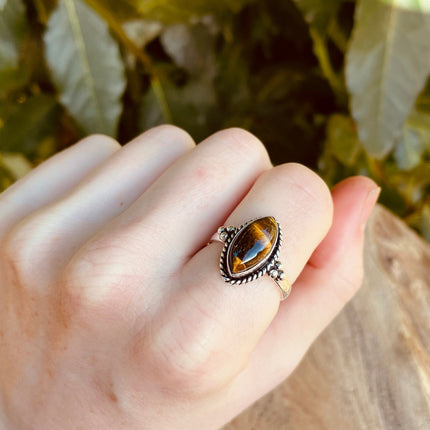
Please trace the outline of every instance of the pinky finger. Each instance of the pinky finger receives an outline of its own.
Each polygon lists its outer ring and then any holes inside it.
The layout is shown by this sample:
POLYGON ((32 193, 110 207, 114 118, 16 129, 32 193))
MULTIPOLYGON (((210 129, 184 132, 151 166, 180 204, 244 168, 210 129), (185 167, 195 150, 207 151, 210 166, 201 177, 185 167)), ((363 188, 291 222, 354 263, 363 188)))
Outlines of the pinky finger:
POLYGON ((110 137, 102 135, 92 135, 83 139, 74 145, 55 155, 40 165, 23 178, 10 187, 0 195, 0 238, 4 236, 12 227, 29 214, 56 200, 75 186, 91 171, 102 163, 120 148, 120 144, 110 137))

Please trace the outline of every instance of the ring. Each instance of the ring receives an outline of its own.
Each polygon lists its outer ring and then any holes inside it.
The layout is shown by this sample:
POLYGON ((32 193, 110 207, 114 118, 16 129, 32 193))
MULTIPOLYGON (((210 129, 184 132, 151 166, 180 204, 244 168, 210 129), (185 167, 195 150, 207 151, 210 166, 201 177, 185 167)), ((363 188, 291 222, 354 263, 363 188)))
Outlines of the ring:
POLYGON ((289 294, 291 290, 291 286, 282 269, 282 264, 278 259, 279 252, 282 241, 282 235, 280 226, 274 217, 268 216, 251 220, 237 228, 232 226, 227 227, 223 226, 218 229, 218 238, 224 245, 220 259, 220 269, 222 278, 228 283, 237 285, 252 281, 267 273, 275 282, 279 288, 281 293, 281 300, 284 300, 289 294))

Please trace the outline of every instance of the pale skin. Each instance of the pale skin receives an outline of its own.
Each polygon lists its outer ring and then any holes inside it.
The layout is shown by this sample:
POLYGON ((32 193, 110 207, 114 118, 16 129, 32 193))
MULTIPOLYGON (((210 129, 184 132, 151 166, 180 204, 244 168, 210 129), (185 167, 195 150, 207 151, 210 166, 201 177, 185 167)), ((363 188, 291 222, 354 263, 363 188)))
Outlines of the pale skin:
POLYGON ((330 191, 321 179, 305 166, 291 163, 273 167, 261 141, 241 128, 220 131, 196 146, 187 133, 173 126, 159 126, 141 135, 123 147, 109 137, 93 135, 51 158, 0 195, 0 428, 10 430, 191 429, 218 429, 290 375, 314 340, 358 290, 363 276, 362 259, 364 226, 379 195, 375 182, 363 177, 348 178, 330 191), (267 275, 247 285, 232 286, 222 281, 218 266, 222 243, 207 243, 220 225, 237 225, 261 216, 275 216, 283 229, 284 240, 280 255, 287 276, 293 285, 291 295, 282 303, 276 285, 267 275))

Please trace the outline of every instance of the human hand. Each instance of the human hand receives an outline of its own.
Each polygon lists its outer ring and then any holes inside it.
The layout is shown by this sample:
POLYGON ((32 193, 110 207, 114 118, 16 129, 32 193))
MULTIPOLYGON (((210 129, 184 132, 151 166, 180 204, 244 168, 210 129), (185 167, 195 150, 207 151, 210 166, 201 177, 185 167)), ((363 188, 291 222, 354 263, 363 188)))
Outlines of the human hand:
POLYGON ((289 375, 313 341, 358 289, 362 278, 363 227, 377 199, 377 186, 370 180, 359 176, 342 182, 330 192, 320 177, 301 165, 291 164, 272 167, 263 145, 252 135, 238 128, 214 134, 196 147, 186 132, 171 126, 158 126, 123 147, 108 137, 95 135, 54 156, 0 195, 0 409, 2 428, 42 430, 95 429, 217 429, 289 375), (259 216, 274 216, 282 226, 284 239, 280 254, 286 275, 294 285, 289 298, 280 304, 278 288, 267 275, 245 285, 231 286, 223 281, 218 270, 222 243, 206 244, 219 225, 238 225, 259 216))

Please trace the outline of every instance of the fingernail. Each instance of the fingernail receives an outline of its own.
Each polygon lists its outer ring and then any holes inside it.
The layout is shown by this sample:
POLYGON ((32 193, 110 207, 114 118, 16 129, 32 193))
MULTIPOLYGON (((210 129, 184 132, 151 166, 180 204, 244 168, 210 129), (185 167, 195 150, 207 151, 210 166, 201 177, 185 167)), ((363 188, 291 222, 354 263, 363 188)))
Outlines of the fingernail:
POLYGON ((379 197, 381 191, 381 187, 377 187, 369 192, 364 201, 363 204, 361 211, 360 218, 360 227, 363 231, 364 230, 368 219, 379 197))

